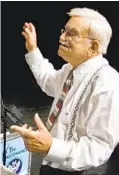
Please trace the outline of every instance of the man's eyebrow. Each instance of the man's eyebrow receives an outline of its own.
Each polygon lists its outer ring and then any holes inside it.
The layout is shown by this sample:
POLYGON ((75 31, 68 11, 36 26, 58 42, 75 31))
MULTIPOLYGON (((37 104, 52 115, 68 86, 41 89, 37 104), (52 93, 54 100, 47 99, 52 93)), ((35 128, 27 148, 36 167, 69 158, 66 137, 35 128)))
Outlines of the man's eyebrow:
POLYGON ((66 24, 65 28, 67 31, 70 30, 74 31, 78 33, 80 31, 78 29, 74 27, 72 28, 67 25, 66 24))

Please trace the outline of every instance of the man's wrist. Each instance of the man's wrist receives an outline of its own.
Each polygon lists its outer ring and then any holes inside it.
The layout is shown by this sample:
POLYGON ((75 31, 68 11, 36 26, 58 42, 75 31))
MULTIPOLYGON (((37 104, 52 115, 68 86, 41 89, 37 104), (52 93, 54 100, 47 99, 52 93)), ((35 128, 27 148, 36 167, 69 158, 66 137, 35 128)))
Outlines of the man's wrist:
POLYGON ((31 48, 27 48, 28 53, 33 51, 38 47, 36 46, 35 46, 31 48))

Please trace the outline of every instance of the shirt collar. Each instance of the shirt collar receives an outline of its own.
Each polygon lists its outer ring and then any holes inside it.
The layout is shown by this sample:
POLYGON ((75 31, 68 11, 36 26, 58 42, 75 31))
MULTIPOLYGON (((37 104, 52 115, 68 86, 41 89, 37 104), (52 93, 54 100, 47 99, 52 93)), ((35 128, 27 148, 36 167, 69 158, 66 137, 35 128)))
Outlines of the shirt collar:
POLYGON ((94 57, 88 60, 80 65, 75 69, 73 71, 73 82, 74 86, 78 81, 78 84, 80 80, 80 83, 85 76, 87 74, 91 73, 91 71, 95 68, 99 67, 99 65, 103 64, 101 63, 108 64, 108 61, 104 58, 102 54, 99 55, 94 57))

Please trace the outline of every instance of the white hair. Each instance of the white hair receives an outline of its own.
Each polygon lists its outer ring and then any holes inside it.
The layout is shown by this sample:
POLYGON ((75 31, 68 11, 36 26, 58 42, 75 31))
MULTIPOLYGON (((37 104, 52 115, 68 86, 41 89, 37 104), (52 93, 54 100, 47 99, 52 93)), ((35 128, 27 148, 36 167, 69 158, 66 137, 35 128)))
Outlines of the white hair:
POLYGON ((94 9, 82 8, 74 8, 73 10, 72 8, 68 14, 70 16, 76 16, 85 17, 89 19, 91 23, 90 22, 90 27, 89 36, 90 38, 99 40, 100 42, 100 52, 104 54, 108 53, 107 52, 107 49, 110 42, 110 40, 112 36, 112 29, 109 23, 106 18, 97 11, 93 10, 94 9))

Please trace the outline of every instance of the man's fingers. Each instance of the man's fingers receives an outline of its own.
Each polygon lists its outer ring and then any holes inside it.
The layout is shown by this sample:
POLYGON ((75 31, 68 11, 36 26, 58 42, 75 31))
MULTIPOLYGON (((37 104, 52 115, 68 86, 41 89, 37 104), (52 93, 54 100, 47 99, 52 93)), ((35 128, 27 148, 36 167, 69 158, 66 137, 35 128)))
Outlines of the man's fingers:
POLYGON ((23 27, 23 29, 24 31, 26 27, 27 28, 31 31, 32 31, 31 28, 30 23, 28 23, 26 22, 23 27))
POLYGON ((22 36, 23 35, 25 39, 28 39, 28 35, 24 32, 22 32, 22 36))
POLYGON ((26 26, 24 24, 23 29, 24 31, 26 27, 26 26))
POLYGON ((32 131, 32 127, 30 126, 28 129, 28 131, 32 131))
POLYGON ((20 135, 24 136, 28 136, 29 133, 28 133, 26 128, 17 126, 15 125, 13 125, 10 127, 14 132, 18 132, 20 135))
POLYGON ((37 113, 36 112, 34 119, 36 124, 39 129, 40 131, 40 129, 44 130, 48 130, 47 129, 42 121, 37 113))
POLYGON ((28 128, 28 124, 25 124, 21 127, 25 128, 28 128))
POLYGON ((35 32, 35 27, 34 26, 30 21, 29 25, 32 32, 35 32))
POLYGON ((16 132, 20 132, 19 133, 23 132, 23 128, 15 125, 13 125, 9 128, 16 132))
POLYGON ((24 26, 29 28, 29 24, 30 23, 26 22, 25 21, 24 26))
POLYGON ((23 26, 24 31, 26 27, 27 28, 32 32, 35 32, 35 25, 34 27, 33 23, 29 22, 31 23, 25 22, 23 26))
POLYGON ((31 36, 31 34, 36 33, 34 25, 31 23, 29 23, 25 22, 23 28, 23 30, 22 35, 26 38, 24 39, 29 39, 27 38, 31 36))
MULTIPOLYGON (((25 130, 22 134, 23 139, 28 139, 29 137, 33 137, 34 135, 34 133, 31 126, 26 128, 28 130, 25 130)), ((22 127, 23 129, 23 126, 22 127)), ((24 127, 25 129, 25 126, 24 127)))
POLYGON ((31 32, 29 28, 27 26, 25 29, 25 33, 29 36, 27 37, 30 37, 32 33, 31 32))

